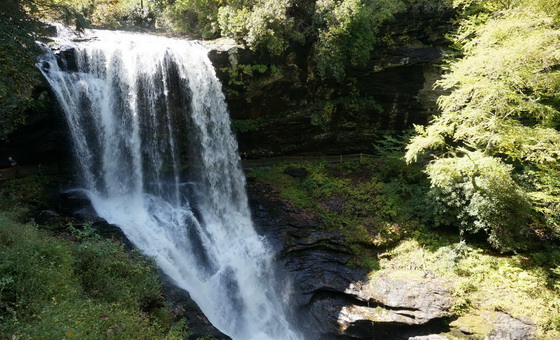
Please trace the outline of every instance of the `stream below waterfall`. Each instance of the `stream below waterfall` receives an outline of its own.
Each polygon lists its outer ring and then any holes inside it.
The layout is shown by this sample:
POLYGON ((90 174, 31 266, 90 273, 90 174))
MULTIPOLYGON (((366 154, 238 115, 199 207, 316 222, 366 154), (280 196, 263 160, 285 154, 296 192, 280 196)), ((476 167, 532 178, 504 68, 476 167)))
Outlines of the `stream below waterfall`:
POLYGON ((145 254, 154 258, 160 268, 180 287, 188 291, 214 326, 236 340, 287 340, 303 338, 290 322, 289 287, 278 287, 272 268, 273 253, 265 240, 255 232, 249 211, 245 189, 245 179, 240 167, 236 141, 230 129, 229 117, 221 87, 208 57, 206 48, 197 42, 140 34, 104 31, 93 31, 94 38, 70 43, 74 47, 75 60, 70 68, 68 61, 59 59, 51 52, 37 64, 51 86, 66 117, 72 141, 76 164, 81 176, 80 189, 89 197, 97 214, 109 222, 119 226, 130 240, 145 254))

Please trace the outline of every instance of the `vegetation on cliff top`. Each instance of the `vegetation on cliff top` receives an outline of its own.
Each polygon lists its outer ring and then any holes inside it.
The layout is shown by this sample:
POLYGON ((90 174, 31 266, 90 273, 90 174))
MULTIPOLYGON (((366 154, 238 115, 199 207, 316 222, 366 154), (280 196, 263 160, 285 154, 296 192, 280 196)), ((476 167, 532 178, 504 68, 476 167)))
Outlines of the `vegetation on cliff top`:
MULTIPOLYGON (((80 29, 87 26, 115 29, 157 29, 175 32, 201 38, 232 37, 258 52, 270 55, 294 55, 307 74, 308 81, 333 81, 341 84, 345 81, 348 68, 365 65, 380 38, 378 34, 381 25, 409 7, 417 12, 426 11, 437 12, 447 9, 449 0, 281 0, 240 1, 236 0, 77 0, 15 0, 0 8, 0 61, 3 67, 0 71, 0 121, 2 125, 0 138, 4 138, 16 127, 25 121, 25 111, 39 104, 32 95, 32 89, 38 82, 38 72, 33 68, 38 51, 34 42, 41 36, 44 26, 40 20, 58 20, 74 25, 80 29)), ((355 101, 354 94, 348 101, 355 101)), ((325 111, 333 111, 332 106, 325 111)))

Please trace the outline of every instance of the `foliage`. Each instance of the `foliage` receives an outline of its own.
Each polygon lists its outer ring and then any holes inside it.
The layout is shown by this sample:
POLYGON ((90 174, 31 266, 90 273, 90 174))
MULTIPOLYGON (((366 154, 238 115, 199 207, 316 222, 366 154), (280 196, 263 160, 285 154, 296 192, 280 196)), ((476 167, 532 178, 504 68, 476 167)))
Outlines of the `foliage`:
POLYGON ((373 127, 375 114, 382 112, 381 106, 377 104, 373 98, 361 94, 356 85, 356 79, 349 79, 342 90, 337 91, 329 90, 325 91, 324 98, 316 98, 315 107, 311 115, 311 124, 319 126, 325 131, 331 131, 341 126, 350 127, 357 127, 360 123, 362 128, 367 127, 373 127))
POLYGON ((319 74, 323 77, 333 77, 340 80, 344 77, 346 65, 362 66, 368 61, 377 39, 376 35, 382 23, 392 18, 394 14, 405 9, 404 1, 384 0, 345 0, 343 1, 317 1, 316 8, 316 15, 319 27, 317 31, 318 39, 315 45, 317 67, 319 74))
POLYGON ((93 242, 84 242, 75 247, 76 262, 75 267, 80 274, 81 284, 85 293, 92 298, 110 303, 117 303, 137 309, 145 308, 150 304, 157 303, 161 296, 161 288, 157 276, 154 272, 154 266, 144 260, 137 254, 130 255, 125 252, 122 244, 116 244, 108 240, 100 240, 93 242))
POLYGON ((34 175, 13 179, 1 183, 0 190, 0 210, 16 213, 22 218, 28 212, 41 209, 46 209, 50 203, 52 203, 53 194, 58 187, 58 180, 49 176, 43 176, 34 175))
POLYGON ((33 96, 33 87, 39 83, 39 73, 35 66, 36 58, 41 51, 35 42, 41 34, 45 32, 46 26, 40 19, 52 18, 73 24, 80 28, 85 24, 83 17, 69 7, 60 5, 56 0, 11 0, 3 2, 0 10, 0 140, 6 138, 9 133, 25 122, 25 111, 41 106, 41 101, 33 96))
POLYGON ((518 242, 527 238, 526 226, 529 214, 529 208, 526 196, 513 180, 511 176, 512 167, 505 164, 496 158, 486 156, 480 152, 469 152, 462 156, 437 159, 428 165, 426 170, 430 176, 431 186, 430 197, 434 203, 435 215, 435 222, 439 224, 460 226, 461 231, 476 232, 483 230, 489 235, 489 242, 497 248, 504 250, 522 248, 525 242, 518 242))
POLYGON ((259 182, 271 185, 294 204, 322 217, 327 227, 342 234, 345 238, 355 254, 354 265, 370 269, 377 268, 372 256, 372 250, 377 247, 387 247, 399 240, 410 230, 415 228, 414 223, 409 220, 410 207, 407 203, 409 196, 389 189, 391 181, 385 182, 383 176, 385 164, 381 161, 365 159, 333 165, 323 162, 298 164, 297 167, 305 168, 308 174, 305 178, 295 178, 285 173, 292 165, 281 165, 268 169, 254 169, 253 174, 259 182))
POLYGON ((426 2, 444 3, 447 1, 419 1, 391 0, 316 0, 312 1, 302 0, 256 0, 252 1, 224 0, 201 1, 197 0, 177 0, 169 8, 168 15, 176 27, 184 31, 204 37, 229 36, 234 38, 255 50, 278 55, 291 51, 303 50, 311 53, 314 68, 319 76, 343 81, 348 66, 362 66, 368 60, 377 40, 376 35, 381 24, 392 18, 394 14, 404 10, 410 4, 422 3, 419 7, 427 8, 426 2))
POLYGON ((219 35, 218 20, 218 9, 227 1, 219 0, 177 0, 169 3, 165 10, 164 15, 171 26, 175 29, 202 38, 214 38, 219 35))
POLYGON ((263 121, 260 117, 256 119, 234 120, 231 121, 232 129, 235 132, 246 133, 244 132, 258 131, 263 121))
POLYGON ((558 130, 560 114, 560 62, 559 5, 555 2, 535 0, 505 1, 482 0, 478 1, 457 1, 463 8, 465 17, 454 39, 462 58, 451 59, 448 72, 438 84, 451 93, 438 99, 442 112, 426 128, 417 127, 418 134, 408 146, 407 160, 412 162, 431 150, 435 158, 426 169, 431 181, 434 197, 439 197, 439 210, 447 213, 452 206, 464 230, 487 230, 492 243, 498 248, 509 249, 515 246, 500 240, 501 236, 521 235, 528 221, 533 229, 547 230, 547 234, 557 233, 556 200, 551 198, 558 188, 552 176, 559 157, 560 134, 558 130))
MULTIPOLYGON (((240 91, 246 91, 251 84, 252 83, 256 83, 260 80, 266 79, 273 76, 279 72, 279 68, 275 65, 255 64, 235 64, 230 67, 226 67, 220 68, 220 71, 227 75, 227 82, 224 86, 224 89, 227 94, 238 95, 240 91)), ((249 97, 244 98, 247 102, 251 102, 251 98, 249 97)))
POLYGON ((139 28, 155 28, 157 24, 157 19, 161 16, 160 14, 165 8, 165 0, 55 0, 60 4, 80 14, 85 18, 87 18, 88 24, 96 27, 116 29, 139 28))
POLYGON ((74 337, 82 339, 181 339, 181 330, 162 318, 148 312, 148 307, 161 303, 161 289, 152 265, 137 256, 131 256, 124 252, 121 245, 110 241, 94 238, 82 240, 81 244, 50 236, 33 226, 18 224, 7 214, 0 212, 0 333, 11 338, 59 338, 74 337))

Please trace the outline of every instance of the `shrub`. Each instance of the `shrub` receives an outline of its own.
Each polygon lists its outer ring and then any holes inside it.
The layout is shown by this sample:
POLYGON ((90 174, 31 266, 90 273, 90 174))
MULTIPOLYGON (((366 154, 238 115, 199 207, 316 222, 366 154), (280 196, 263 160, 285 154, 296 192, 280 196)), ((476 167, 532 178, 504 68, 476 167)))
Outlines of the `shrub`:
POLYGON ((523 248, 525 242, 520 241, 526 239, 528 217, 530 206, 526 196, 513 180, 511 176, 512 167, 502 163, 499 159, 486 156, 480 152, 465 153, 463 157, 444 158, 436 160, 429 164, 426 171, 430 177, 431 189, 429 196, 434 212, 435 222, 439 224, 458 226, 461 232, 472 232, 485 231, 489 236, 488 241, 498 249, 507 250, 523 248))
POLYGON ((174 327, 167 311, 162 312, 161 286, 150 263, 138 255, 128 255, 121 245, 110 241, 92 238, 76 243, 57 237, 53 237, 31 225, 17 224, 9 214, 0 212, 0 334, 11 338, 34 339, 59 339, 63 338, 96 339, 182 339, 181 326, 174 327), (157 314, 151 315, 147 307, 156 306, 157 314))
POLYGON ((97 241, 87 241, 75 246, 76 267, 83 288, 86 294, 93 298, 110 303, 115 303, 133 308, 142 308, 154 303, 161 302, 161 287, 153 265, 138 254, 129 255, 125 251, 123 245, 109 240, 101 240, 97 241))

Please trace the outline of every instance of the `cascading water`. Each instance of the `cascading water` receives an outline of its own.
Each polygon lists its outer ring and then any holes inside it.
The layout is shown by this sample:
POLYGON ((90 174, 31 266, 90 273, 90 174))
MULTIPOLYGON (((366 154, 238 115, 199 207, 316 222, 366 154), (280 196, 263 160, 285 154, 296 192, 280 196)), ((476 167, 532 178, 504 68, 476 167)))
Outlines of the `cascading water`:
POLYGON ((274 279, 271 275, 271 252, 253 228, 246 197, 244 177, 240 168, 236 142, 229 126, 229 117, 219 82, 207 57, 207 50, 198 43, 139 34, 95 31, 98 39, 76 44, 77 71, 71 72, 60 69, 53 54, 44 57, 39 66, 55 93, 66 115, 72 138, 76 157, 83 179, 83 187, 98 214, 109 222, 118 225, 132 242, 146 254, 154 257, 158 265, 181 287, 187 290, 216 327, 235 339, 299 339, 285 316, 281 295, 274 290, 274 279))

